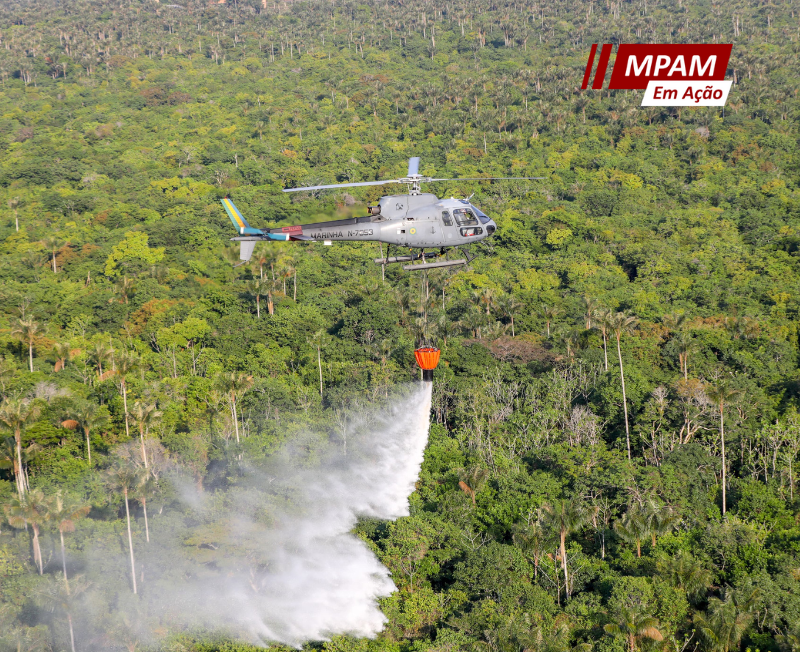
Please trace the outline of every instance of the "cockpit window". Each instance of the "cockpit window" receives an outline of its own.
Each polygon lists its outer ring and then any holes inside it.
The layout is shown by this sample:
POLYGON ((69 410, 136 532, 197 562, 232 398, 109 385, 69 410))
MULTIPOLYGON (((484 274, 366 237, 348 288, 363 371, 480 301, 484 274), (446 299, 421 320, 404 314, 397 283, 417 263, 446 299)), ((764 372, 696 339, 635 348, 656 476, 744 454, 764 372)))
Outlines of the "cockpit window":
POLYGON ((443 224, 446 226, 452 226, 453 223, 449 212, 447 211, 442 211, 442 216, 443 224))
POLYGON ((471 209, 474 213, 480 220, 482 224, 486 224, 491 221, 491 218, 484 213, 479 209, 473 205, 471 205, 471 209))
POLYGON ((459 226, 477 226, 479 221, 471 209, 462 209, 458 208, 453 210, 453 215, 456 221, 459 226))

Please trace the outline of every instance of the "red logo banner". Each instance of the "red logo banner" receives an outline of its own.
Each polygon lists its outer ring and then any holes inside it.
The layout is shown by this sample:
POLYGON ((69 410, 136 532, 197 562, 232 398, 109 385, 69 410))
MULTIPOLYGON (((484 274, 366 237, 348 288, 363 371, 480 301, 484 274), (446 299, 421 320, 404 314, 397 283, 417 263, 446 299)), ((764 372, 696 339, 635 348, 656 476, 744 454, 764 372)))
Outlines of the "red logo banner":
MULTIPOLYGON (((614 64, 608 89, 646 89, 650 80, 669 81, 719 81, 724 79, 733 44, 620 44, 614 64)), ((593 90, 602 88, 612 47, 610 44, 604 44, 592 86, 593 90)), ((592 48, 583 81, 582 88, 586 89, 597 48, 595 43, 592 48)))

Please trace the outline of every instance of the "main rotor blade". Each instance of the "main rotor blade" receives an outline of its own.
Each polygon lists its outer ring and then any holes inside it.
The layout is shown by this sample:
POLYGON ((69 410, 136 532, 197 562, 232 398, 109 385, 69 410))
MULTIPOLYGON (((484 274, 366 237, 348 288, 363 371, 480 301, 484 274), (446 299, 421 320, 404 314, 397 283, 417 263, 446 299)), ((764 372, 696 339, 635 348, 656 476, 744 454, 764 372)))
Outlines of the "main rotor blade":
POLYGON ((541 180, 548 179, 545 177, 475 177, 471 178, 432 178, 425 180, 429 182, 444 181, 454 181, 477 180, 485 181, 486 180, 541 180))
POLYGON ((294 192, 325 189, 332 189, 350 187, 358 187, 382 185, 401 182, 397 180, 380 180, 378 181, 372 181, 336 184, 320 185, 308 187, 292 188, 287 188, 283 189, 283 192, 294 192))
POLYGON ((410 157, 408 163, 408 177, 415 176, 419 174, 419 169, 420 157, 410 157))

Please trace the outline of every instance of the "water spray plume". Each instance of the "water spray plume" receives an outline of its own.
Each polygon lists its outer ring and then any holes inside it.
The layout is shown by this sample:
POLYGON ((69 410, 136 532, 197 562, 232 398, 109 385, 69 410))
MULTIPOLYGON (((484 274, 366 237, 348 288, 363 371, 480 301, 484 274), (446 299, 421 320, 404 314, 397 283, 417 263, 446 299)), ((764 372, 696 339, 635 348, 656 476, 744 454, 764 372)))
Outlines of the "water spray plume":
MULTIPOLYGON (((175 481, 183 508, 171 518, 151 519, 151 544, 134 541, 141 564, 138 612, 148 614, 139 631, 200 629, 221 631, 262 645, 279 642, 297 646, 308 640, 322 640, 339 633, 375 637, 387 621, 376 601, 396 590, 389 572, 362 541, 351 533, 359 517, 395 519, 409 514, 408 498, 417 480, 427 442, 432 384, 424 383, 408 388, 377 411, 371 408, 349 420, 344 436, 332 441, 310 433, 264 465, 246 467, 234 486, 223 492, 200 494, 193 480, 175 481)), ((114 613, 95 613, 95 620, 114 618, 114 613)), ((99 588, 124 594, 124 586, 99 588)))

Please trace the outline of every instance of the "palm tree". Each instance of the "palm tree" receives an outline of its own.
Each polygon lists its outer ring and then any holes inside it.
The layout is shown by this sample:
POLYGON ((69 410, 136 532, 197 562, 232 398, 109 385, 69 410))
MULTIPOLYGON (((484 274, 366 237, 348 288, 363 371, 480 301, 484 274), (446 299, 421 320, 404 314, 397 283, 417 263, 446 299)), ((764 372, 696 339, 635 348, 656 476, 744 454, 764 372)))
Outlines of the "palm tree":
POLYGON ((140 401, 136 401, 133 407, 132 416, 138 427, 140 439, 142 458, 145 468, 148 468, 148 461, 145 444, 145 438, 149 431, 150 427, 162 416, 161 412, 157 410, 155 404, 146 404, 140 401))
POLYGON ((468 312, 461 321, 462 326, 471 332, 474 338, 481 339, 481 329, 486 323, 486 318, 484 314, 478 310, 473 310, 468 312))
POLYGON ((674 312, 663 316, 662 322, 667 329, 671 332, 673 332, 681 329, 686 319, 685 313, 681 312, 674 312))
POLYGON ((66 342, 62 343, 55 343, 53 347, 53 353, 56 359, 54 367, 54 372, 58 372, 64 369, 68 361, 70 361, 75 352, 72 348, 69 343, 66 342))
POLYGON ((724 412, 725 404, 730 402, 739 395, 738 391, 728 388, 724 384, 720 384, 715 387, 711 386, 706 386, 705 391, 706 395, 709 400, 718 407, 720 415, 720 434, 722 465, 722 514, 726 514, 726 455, 725 444, 724 421, 724 412))
POLYGON ((498 307, 503 315, 509 318, 512 331, 512 337, 515 337, 515 313, 524 305, 519 302, 511 295, 503 295, 496 302, 498 307))
POLYGON ((627 406, 624 373, 620 342, 622 334, 633 332, 638 323, 638 319, 633 316, 628 316, 620 311, 613 315, 609 315, 608 326, 614 334, 616 339, 620 369, 626 436, 627 449, 628 459, 631 459, 630 433, 627 406))
POLYGON ((645 515, 640 508, 635 507, 631 507, 620 520, 616 520, 613 527, 616 534, 626 543, 635 544, 638 559, 641 557, 641 543, 650 533, 649 523, 645 515))
POLYGON ((253 385, 253 377, 241 372, 228 372, 217 377, 217 384, 221 390, 225 392, 229 397, 230 407, 235 428, 235 432, 237 444, 240 443, 237 409, 237 400, 253 385))
POLYGON ((604 370, 608 372, 608 366, 607 343, 609 331, 609 322, 610 318, 614 314, 609 310, 598 309, 594 311, 593 316, 594 322, 601 333, 603 341, 604 359, 604 370))
POLYGON ((443 348, 447 346, 447 340, 458 333, 461 328, 461 323, 458 321, 453 321, 449 319, 446 313, 442 312, 435 319, 433 323, 434 331, 437 338, 441 338, 443 348))
POLYGON ((694 599, 701 598, 711 584, 713 579, 712 573, 703 567, 701 563, 692 557, 689 553, 680 552, 676 555, 657 562, 657 569, 660 575, 674 587, 679 589, 685 593, 688 599, 694 599))
POLYGON ((139 481, 133 496, 142 506, 144 515, 146 539, 147 543, 150 543, 149 532, 149 525, 147 511, 147 499, 156 493, 157 486, 155 478, 145 469, 140 469, 139 481))
POLYGON ((41 242, 51 254, 52 267, 53 273, 57 273, 56 256, 58 250, 66 244, 64 240, 55 236, 48 236, 41 242))
POLYGON ((570 361, 574 361, 575 352, 581 348, 580 336, 577 332, 570 330, 569 331, 565 330, 560 335, 559 340, 566 350, 567 357, 570 361))
POLYGON ((108 416, 107 411, 91 401, 84 401, 75 406, 68 415, 72 418, 61 423, 66 427, 71 428, 80 427, 83 431, 86 439, 87 449, 87 459, 90 465, 92 464, 91 455, 90 434, 94 430, 104 425, 108 420, 108 416))
POLYGON ((588 295, 584 295, 583 299, 586 309, 584 316, 585 324, 585 329, 588 330, 592 328, 595 316, 600 310, 598 301, 588 295))
POLYGON ((29 484, 27 469, 29 462, 41 451, 41 446, 33 443, 21 449, 19 459, 17 454, 15 440, 12 436, 0 438, 0 469, 11 469, 16 483, 18 476, 21 480, 25 491, 27 491, 29 484))
POLYGON ((116 368, 115 372, 119 380, 123 401, 125 420, 126 436, 130 438, 129 429, 129 416, 127 402, 127 390, 126 375, 136 370, 140 363, 140 359, 135 354, 127 353, 123 353, 115 360, 116 368))
POLYGON ((612 622, 604 625, 604 631, 613 636, 622 636, 627 640, 629 652, 636 652, 637 644, 645 638, 656 642, 664 640, 659 628, 657 619, 645 615, 635 608, 624 606, 619 608, 613 616, 612 622))
POLYGON ((559 532, 559 544, 560 556, 564 575, 566 598, 570 598, 570 592, 566 543, 567 536, 573 532, 580 530, 591 518, 591 513, 579 501, 566 499, 558 499, 542 506, 545 525, 559 532))
POLYGON ((264 294, 267 287, 267 281, 261 278, 255 278, 248 282, 246 286, 248 294, 254 297, 256 301, 257 313, 257 318, 260 318, 260 297, 264 294))
POLYGON ((9 207, 14 211, 15 221, 15 228, 16 232, 19 232, 19 228, 18 209, 21 201, 20 197, 14 197, 9 199, 7 203, 9 207))
POLYGON ((110 346, 102 342, 96 342, 93 348, 88 352, 90 360, 97 366, 98 372, 98 377, 102 380, 104 379, 103 364, 112 359, 115 350, 110 346))
POLYGON ((729 652, 737 649, 743 636, 753 619, 753 609, 758 595, 757 591, 748 593, 730 588, 725 588, 721 599, 716 597, 710 597, 706 614, 699 613, 695 614, 694 620, 696 628, 712 652, 729 652))
POLYGON ((646 518, 653 548, 656 548, 657 537, 671 533, 679 519, 673 508, 669 506, 660 506, 651 500, 646 503, 642 512, 646 518))
POLYGON ((319 381, 320 393, 320 397, 323 397, 323 378, 321 364, 321 348, 323 348, 328 341, 327 333, 323 328, 315 333, 308 341, 314 346, 316 347, 318 360, 319 381))
POLYGON ((132 589, 134 594, 137 594, 137 589, 134 552, 132 544, 131 524, 129 506, 129 495, 136 490, 140 481, 140 472, 135 466, 121 462, 117 463, 105 471, 104 478, 106 483, 112 491, 123 493, 126 512, 127 530, 129 546, 131 569, 132 589))
POLYGON ((476 467, 471 469, 465 474, 464 479, 459 481, 459 487, 471 498, 473 506, 475 506, 475 496, 479 488, 485 481, 488 476, 488 471, 480 467, 476 467))
POLYGON ((25 495, 14 498, 5 506, 6 517, 10 525, 16 528, 25 528, 30 525, 33 532, 33 541, 34 561, 41 576, 43 572, 43 563, 39 541, 40 527, 47 521, 47 501, 41 489, 29 490, 25 495))
MULTIPOLYGON (((75 652, 75 641, 72 617, 72 612, 77 598, 89 588, 89 584, 78 577, 71 588, 65 577, 63 584, 56 575, 50 581, 36 589, 37 601, 41 601, 46 610, 53 612, 62 610, 67 618, 70 635, 71 651, 75 652)), ((29 650, 52 649, 48 646, 47 648, 33 647, 25 648, 29 650)))
POLYGON ((282 280, 282 291, 285 297, 287 296, 286 289, 286 280, 291 279, 295 272, 295 270, 292 266, 293 259, 287 255, 281 259, 282 267, 279 271, 279 275, 282 280))
POLYGON ((534 568, 534 579, 538 579, 538 570, 541 558, 544 554, 549 538, 542 525, 541 521, 537 519, 531 523, 523 525, 515 529, 513 536, 514 543, 524 552, 529 554, 533 558, 534 568))
POLYGON ((472 295, 478 304, 485 306, 485 313, 488 317, 490 310, 496 303, 496 293, 491 287, 486 287, 472 293, 472 295))
POLYGON ((549 338, 551 334, 551 322, 562 312, 557 306, 550 307, 543 304, 542 311, 546 321, 546 325, 547 337, 549 338))
POLYGON ((62 566, 67 592, 69 592, 69 587, 65 553, 64 532, 75 532, 75 522, 80 519, 86 516, 91 509, 91 505, 83 505, 69 498, 65 498, 60 489, 47 504, 47 517, 50 522, 54 523, 59 532, 61 549, 62 562, 62 566))
POLYGON ((19 398, 6 400, 0 408, 0 423, 14 433, 16 453, 16 465, 15 476, 17 483, 17 491, 20 498, 24 495, 27 487, 22 457, 22 449, 21 434, 24 427, 38 416, 39 410, 37 406, 28 401, 19 398))
POLYGON ((699 348, 698 341, 685 333, 680 333, 675 339, 676 345, 678 350, 679 362, 685 380, 688 380, 688 361, 690 354, 699 348))
POLYGON ((32 355, 35 339, 40 330, 39 324, 31 318, 27 319, 24 318, 17 321, 12 329, 11 334, 19 339, 23 344, 27 344, 29 353, 29 371, 33 373, 33 355, 32 355))

